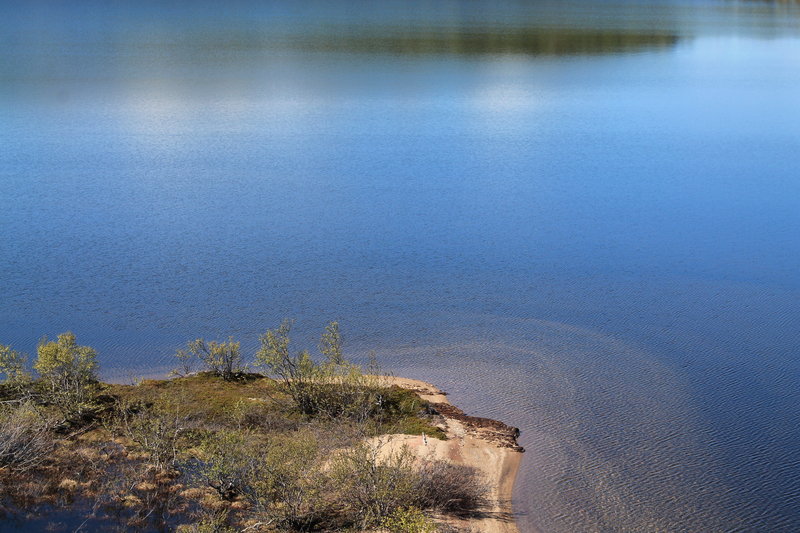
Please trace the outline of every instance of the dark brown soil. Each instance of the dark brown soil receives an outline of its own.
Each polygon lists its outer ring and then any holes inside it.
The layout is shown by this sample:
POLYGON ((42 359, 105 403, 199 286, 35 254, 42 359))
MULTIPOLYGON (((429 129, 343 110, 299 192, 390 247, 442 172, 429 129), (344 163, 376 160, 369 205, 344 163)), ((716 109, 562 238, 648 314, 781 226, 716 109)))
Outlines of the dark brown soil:
POLYGON ((471 433, 479 438, 491 442, 500 447, 509 448, 520 452, 524 452, 524 448, 518 445, 517 438, 520 433, 518 428, 509 426, 502 422, 488 418, 476 417, 467 415, 459 408, 447 403, 432 403, 430 406, 432 412, 447 418, 456 420, 462 423, 471 433))

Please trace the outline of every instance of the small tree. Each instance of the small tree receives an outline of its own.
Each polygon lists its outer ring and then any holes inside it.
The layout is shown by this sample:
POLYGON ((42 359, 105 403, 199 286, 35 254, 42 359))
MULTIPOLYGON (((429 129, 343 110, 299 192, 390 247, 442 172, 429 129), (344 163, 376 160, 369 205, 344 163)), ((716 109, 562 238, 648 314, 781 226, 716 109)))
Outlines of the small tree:
POLYGON ((27 355, 23 354, 12 349, 11 346, 0 345, 0 373, 6 377, 3 383, 13 389, 18 389, 31 382, 31 375, 26 371, 27 361, 27 355))
POLYGON ((40 381, 44 390, 45 399, 60 409, 66 420, 71 420, 82 417, 93 408, 92 402, 96 389, 98 364, 96 360, 96 351, 90 347, 77 345, 75 334, 68 332, 58 336, 58 340, 48 342, 46 338, 42 339, 37 348, 38 357, 34 367, 41 377, 40 381))
POLYGON ((200 360, 208 371, 218 375, 229 382, 247 370, 247 366, 243 363, 240 352, 240 343, 234 341, 232 336, 227 342, 205 341, 201 338, 187 343, 187 350, 179 350, 175 355, 181 362, 181 368, 172 372, 177 375, 186 374, 191 371, 191 360, 195 358, 200 360))
POLYGON ((339 325, 337 321, 333 321, 326 327, 324 332, 321 337, 319 349, 324 356, 327 362, 336 365, 342 365, 346 362, 343 356, 342 347, 343 341, 339 329, 339 325))
POLYGON ((317 410, 318 387, 322 378, 322 373, 320 368, 312 359, 309 353, 304 350, 293 356, 289 353, 290 333, 292 322, 288 320, 284 320, 277 330, 269 330, 260 337, 261 347, 256 354, 256 366, 265 368, 270 376, 281 380, 285 389, 301 412, 305 414, 315 414, 317 410))
POLYGON ((321 415, 331 418, 346 418, 363 423, 381 409, 384 392, 375 376, 366 375, 359 366, 351 363, 343 356, 342 341, 337 322, 330 322, 321 338, 319 346, 323 359, 317 363, 306 350, 291 354, 289 350, 289 338, 292 322, 287 320, 276 330, 269 330, 260 337, 261 347, 256 354, 256 366, 265 368, 268 376, 279 379, 299 411, 307 415, 321 415))
MULTIPOLYGON (((196 359, 195 354, 190 351, 182 349, 178 349, 175 355, 179 362, 179 366, 170 371, 170 377, 185 377, 193 373, 196 359)), ((189 343, 190 347, 191 343, 189 343)))

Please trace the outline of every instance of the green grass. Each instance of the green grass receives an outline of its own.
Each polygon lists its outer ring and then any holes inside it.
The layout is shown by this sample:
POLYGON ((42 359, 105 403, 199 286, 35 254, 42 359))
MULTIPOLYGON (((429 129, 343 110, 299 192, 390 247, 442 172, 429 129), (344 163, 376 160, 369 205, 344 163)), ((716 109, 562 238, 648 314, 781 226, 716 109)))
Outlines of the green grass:
MULTIPOLYGON (((219 427, 227 427, 247 421, 255 430, 273 428, 277 426, 288 427, 307 419, 294 410, 280 383, 258 374, 243 374, 238 380, 226 381, 211 373, 205 372, 189 376, 162 380, 145 380, 136 385, 102 384, 102 399, 106 405, 111 406, 117 403, 139 403, 149 406, 178 408, 182 414, 199 425, 219 427), (259 428, 259 421, 271 428, 259 428)), ((393 386, 385 390, 383 407, 376 420, 379 431, 417 435, 423 433, 435 438, 446 439, 445 433, 431 423, 431 418, 426 414, 428 403, 412 391, 393 386)))
POLYGON ((211 373, 200 373, 192 376, 163 380, 145 380, 137 385, 103 385, 103 392, 107 399, 125 402, 140 402, 150 405, 157 406, 169 404, 179 406, 183 414, 193 419, 212 424, 226 424, 243 403, 258 405, 266 409, 278 407, 278 402, 268 400, 272 398, 279 401, 285 398, 274 381, 257 374, 245 374, 235 381, 226 381, 211 373))

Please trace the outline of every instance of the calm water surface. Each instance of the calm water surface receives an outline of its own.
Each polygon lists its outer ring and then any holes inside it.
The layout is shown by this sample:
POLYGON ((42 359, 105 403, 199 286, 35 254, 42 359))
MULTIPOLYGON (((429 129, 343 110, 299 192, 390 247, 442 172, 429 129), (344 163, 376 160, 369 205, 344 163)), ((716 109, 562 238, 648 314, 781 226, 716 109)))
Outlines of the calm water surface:
POLYGON ((298 318, 297 340, 309 341, 329 319, 341 319, 353 354, 376 350, 387 369, 440 383, 467 410, 518 425, 527 451, 514 496, 522 531, 696 531, 791 532, 800 530, 800 96, 800 7, 786 2, 693 1, 403 2, 194 3, 169 9, 155 3, 2 3, 0 12, 0 341, 32 353, 38 338, 71 329, 101 353, 105 378, 121 381, 167 372, 173 351, 189 338, 235 336, 253 348, 258 334, 288 316, 298 318))

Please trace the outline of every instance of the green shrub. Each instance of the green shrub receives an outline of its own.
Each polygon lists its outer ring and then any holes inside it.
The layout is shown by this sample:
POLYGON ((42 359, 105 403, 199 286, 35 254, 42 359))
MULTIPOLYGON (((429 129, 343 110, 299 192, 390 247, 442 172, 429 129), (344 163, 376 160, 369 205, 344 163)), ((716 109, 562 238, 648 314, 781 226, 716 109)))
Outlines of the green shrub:
POLYGON ((59 335, 57 341, 48 342, 46 338, 41 340, 37 349, 37 360, 34 366, 39 375, 45 401, 52 404, 61 411, 66 421, 74 421, 81 418, 94 409, 94 400, 97 389, 97 370, 96 351, 90 347, 77 345, 75 334, 68 332, 59 335))
POLYGON ((172 371, 173 375, 183 376, 191 373, 194 360, 199 360, 204 365, 205 369, 221 377, 227 381, 233 380, 247 371, 247 366, 243 362, 240 351, 240 343, 234 341, 231 336, 227 342, 205 341, 201 338, 187 343, 187 350, 177 350, 176 355, 182 366, 172 371))
POLYGON ((228 512, 224 510, 216 512, 205 512, 196 523, 189 525, 182 525, 177 528, 177 533, 237 533, 238 530, 228 525, 228 512))
POLYGON ((5 376, 4 384, 13 389, 17 389, 30 383, 31 377, 26 369, 27 365, 27 355, 21 353, 14 350, 9 346, 4 345, 0 345, 0 373, 5 376))
POLYGON ((324 457, 320 455, 319 443, 314 435, 308 432, 301 431, 271 438, 262 463, 262 494, 267 494, 267 500, 271 502, 271 508, 269 514, 276 515, 278 523, 290 528, 303 531, 311 528, 326 512, 328 503, 325 499, 328 489, 328 477, 323 468, 324 457))
POLYGON ((323 460, 315 436, 306 432, 296 432, 264 439, 245 431, 221 431, 207 439, 201 448, 198 460, 197 471, 208 486, 214 488, 222 498, 230 501, 242 498, 249 503, 255 519, 293 530, 307 530, 326 515, 328 503, 324 497, 328 491, 327 476, 323 468, 323 460))
POLYGON ((359 444, 340 453, 336 458, 333 465, 333 471, 342 491, 342 501, 346 505, 351 521, 364 528, 376 527, 382 520, 398 510, 412 505, 415 499, 414 489, 417 477, 413 465, 413 456, 407 448, 391 453, 382 453, 382 444, 376 442, 359 444))
POLYGON ((53 420, 39 408, 29 401, 16 405, 7 405, 0 409, 0 468, 7 468, 14 472, 24 472, 42 464, 55 447, 54 439, 51 431, 55 425, 53 420))
POLYGON ((216 491, 223 500, 231 501, 240 496, 253 497, 257 480, 261 459, 258 448, 251 435, 240 431, 220 431, 205 439, 200 449, 202 456, 199 471, 205 483, 216 491))
POLYGON ((401 508, 396 510, 381 522, 382 527, 392 533, 433 533, 437 531, 436 523, 429 518, 421 511, 415 507, 401 508))
POLYGON ((347 361, 342 354, 342 339, 336 322, 329 323, 320 340, 321 362, 315 361, 306 349, 294 354, 289 351, 291 320, 283 322, 277 330, 270 330, 260 337, 261 346, 256 355, 256 366, 264 368, 267 375, 280 381, 297 409, 305 415, 333 418, 345 418, 358 422, 363 422, 375 416, 382 409, 384 390, 376 376, 364 373, 360 367, 347 361))
POLYGON ((113 422, 114 429, 137 444, 149 457, 149 462, 156 470, 163 471, 175 465, 177 459, 179 447, 179 439, 186 430, 187 417, 183 414, 180 406, 174 403, 166 402, 156 405, 148 405, 141 402, 123 402, 117 406, 113 422))

